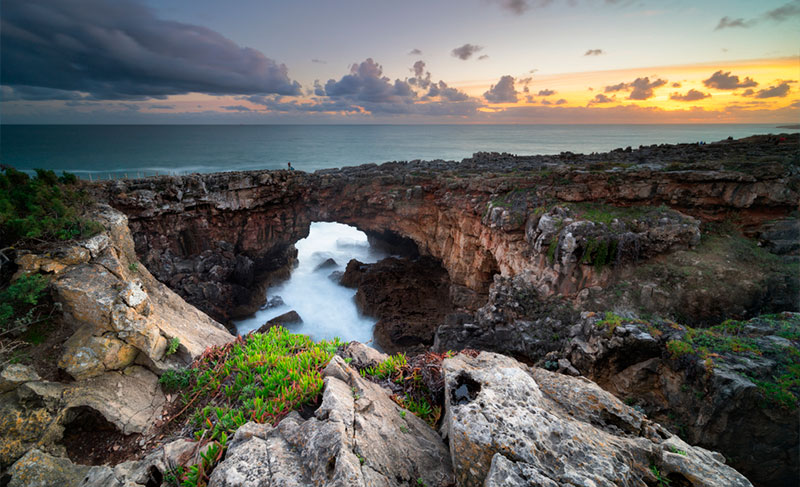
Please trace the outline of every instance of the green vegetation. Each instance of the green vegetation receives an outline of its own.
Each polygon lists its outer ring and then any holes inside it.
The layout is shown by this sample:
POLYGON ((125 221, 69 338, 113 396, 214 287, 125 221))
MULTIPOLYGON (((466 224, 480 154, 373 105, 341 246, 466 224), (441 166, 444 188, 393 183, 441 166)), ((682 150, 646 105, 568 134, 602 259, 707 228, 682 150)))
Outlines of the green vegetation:
POLYGON ((687 453, 684 451, 674 446, 670 446, 669 448, 672 453, 675 453, 683 456, 687 456, 687 453))
POLYGON ((173 337, 169 342, 168 348, 165 354, 167 356, 169 356, 177 352, 178 349, 180 345, 180 339, 177 337, 173 337))
POLYGON ((2 167, 0 171, 0 247, 12 246, 21 241, 30 241, 34 242, 67 240, 75 238, 85 238, 102 230, 101 224, 81 217, 82 213, 90 206, 91 200, 86 191, 78 188, 76 184, 77 178, 73 175, 65 173, 59 178, 53 171, 36 169, 36 175, 33 179, 26 174, 9 167, 2 167))
POLYGON ((161 375, 159 382, 167 392, 171 392, 187 388, 195 377, 197 369, 187 368, 188 369, 168 370, 161 375))
POLYGON ((667 477, 662 474, 656 465, 651 465, 650 469, 652 473, 656 479, 659 487, 670 487, 671 481, 667 477))
POLYGON ((587 240, 587 244, 582 257, 582 262, 586 264, 593 264, 597 271, 601 270, 604 266, 612 264, 616 260, 618 241, 614 239, 607 240, 605 239, 598 240, 591 237, 587 240))
POLYGON ((707 374, 711 374, 720 362, 729 362, 741 357, 752 359, 766 358, 775 362, 775 366, 768 376, 756 376, 752 374, 742 374, 757 385, 766 407, 777 407, 792 410, 798 408, 800 395, 800 350, 796 342, 800 339, 800 316, 792 313, 780 313, 761 316, 748 321, 727 320, 720 324, 704 329, 695 328, 668 323, 657 323, 650 325, 663 333, 669 328, 685 331, 680 338, 667 341, 666 348, 671 358, 696 357, 701 360, 707 374), (794 342, 790 345, 782 345, 758 340, 759 334, 763 334, 765 328, 773 334, 794 342))
MULTIPOLYGON (((375 366, 359 370, 362 377, 374 380, 389 380, 403 388, 403 393, 393 395, 392 399, 399 405, 424 420, 434 428, 441 415, 441 407, 435 404, 436 402, 428 387, 424 382, 420 368, 411 366, 403 353, 392 356, 375 366)), ((401 416, 405 418, 405 413, 400 411, 401 416)), ((439 360, 446 355, 438 356, 439 360)), ((425 354, 432 356, 436 354, 425 354)))
POLYGON ((173 470, 174 484, 184 487, 206 485, 210 472, 225 452, 227 437, 248 421, 276 424, 290 412, 312 404, 318 400, 323 388, 323 380, 321 372, 341 344, 338 340, 315 343, 308 336, 292 334, 282 327, 274 327, 264 334, 250 334, 222 347, 208 349, 188 370, 166 372, 160 380, 165 389, 182 391, 183 408, 172 420, 186 413, 190 413, 190 422, 197 440, 212 443, 216 451, 209 449, 201 463, 173 470))
POLYGON ((138 262, 134 261, 128 265, 128 269, 132 272, 138 272, 138 262))
POLYGON ((36 319, 34 313, 44 294, 48 283, 47 279, 40 274, 22 276, 0 292, 0 332, 8 332, 13 330, 22 331, 36 319))
POLYGON ((572 210, 579 219, 610 225, 616 219, 627 223, 636 220, 640 220, 654 216, 663 216, 664 213, 671 212, 670 208, 665 205, 656 207, 650 206, 642 206, 620 207, 600 203, 586 202, 580 203, 571 203, 564 205, 572 210))

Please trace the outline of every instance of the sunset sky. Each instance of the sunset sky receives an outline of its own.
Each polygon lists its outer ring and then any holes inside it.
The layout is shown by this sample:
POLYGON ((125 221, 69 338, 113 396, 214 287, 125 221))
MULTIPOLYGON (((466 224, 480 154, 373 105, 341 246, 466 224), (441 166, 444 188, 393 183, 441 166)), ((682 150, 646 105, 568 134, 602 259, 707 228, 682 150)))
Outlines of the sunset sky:
POLYGON ((384 1, 348 0, 331 1, 197 0, 102 1, 98 0, 3 0, 0 4, 0 113, 3 123, 714 123, 798 123, 800 116, 800 0, 761 1, 533 0, 384 1))

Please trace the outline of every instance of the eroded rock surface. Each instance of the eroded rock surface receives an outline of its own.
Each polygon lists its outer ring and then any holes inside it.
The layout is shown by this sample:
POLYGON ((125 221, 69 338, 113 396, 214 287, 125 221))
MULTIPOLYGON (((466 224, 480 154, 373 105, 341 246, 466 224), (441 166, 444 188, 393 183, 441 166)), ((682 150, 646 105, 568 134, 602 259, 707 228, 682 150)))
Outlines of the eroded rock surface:
POLYGON ((51 275, 55 298, 63 310, 66 323, 76 331, 66 343, 58 365, 76 379, 86 379, 113 370, 122 370, 137 360, 156 371, 187 364, 202 353, 208 346, 224 344, 234 339, 224 327, 190 305, 153 277, 137 260, 126 216, 106 206, 94 216, 106 227, 105 233, 45 256, 24 253, 18 260, 19 274, 42 272, 51 275), (168 342, 175 338, 181 343, 177 353, 167 357, 168 342), (57 262, 58 266, 44 265, 44 261, 57 262))
POLYGON ((721 455, 687 444, 634 409, 627 406, 592 382, 525 366, 510 358, 486 352, 474 358, 461 354, 444 361, 446 414, 444 429, 448 437, 457 481, 461 486, 502 485, 516 485, 558 486, 563 485, 643 486, 657 483, 656 474, 673 481, 682 481, 694 486, 751 486, 750 482, 725 463, 721 455))
POLYGON ((452 473, 447 448, 434 430, 411 413, 400 414, 403 409, 390 399, 388 392, 376 384, 363 379, 339 357, 334 357, 325 371, 325 387, 322 404, 313 417, 305 421, 294 412, 274 427, 249 423, 238 430, 226 458, 214 471, 209 487, 240 487, 257 484, 295 486, 315 485, 322 486, 400 486, 411 485, 446 486, 452 484, 452 473))
POLYGON ((374 333, 377 344, 388 353, 425 351, 433 343, 435 331, 452 309, 449 293, 449 280, 446 272, 435 259, 425 258, 410 259, 389 257, 373 264, 364 264, 355 260, 349 262, 340 283, 357 289, 355 300, 361 312, 378 318, 374 333))

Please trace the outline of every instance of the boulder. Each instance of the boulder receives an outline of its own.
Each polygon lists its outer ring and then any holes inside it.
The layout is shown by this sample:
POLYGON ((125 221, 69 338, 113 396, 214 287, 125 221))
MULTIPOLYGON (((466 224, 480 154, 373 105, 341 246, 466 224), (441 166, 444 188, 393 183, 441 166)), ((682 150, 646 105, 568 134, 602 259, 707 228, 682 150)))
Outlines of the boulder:
POLYGON ((296 413, 291 413, 275 427, 249 423, 237 430, 224 461, 214 469, 209 487, 237 487, 263 484, 293 486, 390 486, 423 485, 436 487, 452 485, 453 480, 447 448, 433 429, 411 413, 404 410, 391 400, 387 391, 364 379, 338 356, 333 358, 325 371, 325 388, 321 405, 312 418, 304 420, 296 413))
POLYGON ((0 394, 4 393, 16 388, 20 385, 27 382, 40 380, 40 377, 32 367, 21 364, 8 364, 0 372, 0 394))
POLYGON ((461 354, 444 361, 446 414, 443 431, 448 438, 457 482, 462 486, 505 485, 539 485, 543 486, 576 485, 614 486, 625 485, 656 485, 659 477, 693 486, 751 486, 749 481, 725 463, 722 455, 688 445, 665 429, 589 381, 528 367, 511 358, 482 351, 476 358, 461 354), (510 478, 510 484, 502 483, 504 477, 510 478))
POLYGON ((90 467, 74 464, 68 459, 50 455, 37 449, 32 449, 9 468, 8 473, 10 480, 7 487, 69 487, 78 486, 90 467))
POLYGON ((333 258, 329 258, 319 264, 314 268, 314 272, 322 270, 330 269, 334 269, 340 266, 339 265, 333 258))
POLYGON ((269 331, 269 329, 275 326, 281 326, 293 324, 302 323, 303 321, 299 314, 296 311, 292 310, 276 317, 271 319, 255 331, 258 333, 265 333, 269 331))

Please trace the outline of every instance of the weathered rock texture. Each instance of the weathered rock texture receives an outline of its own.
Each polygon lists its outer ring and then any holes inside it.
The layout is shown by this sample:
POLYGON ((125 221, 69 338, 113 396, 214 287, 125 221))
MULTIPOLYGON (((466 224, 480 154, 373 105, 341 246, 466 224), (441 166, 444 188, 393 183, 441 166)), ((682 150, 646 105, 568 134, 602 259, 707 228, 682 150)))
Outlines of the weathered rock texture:
POLYGON ((535 288, 520 276, 510 279, 496 276, 488 303, 474 314, 454 314, 438 329, 434 349, 440 351, 476 348, 512 355, 570 375, 584 375, 619 397, 637 403, 653 419, 678 431, 684 440, 724 453, 732 465, 758 485, 790 485, 800 474, 799 429, 797 409, 767 403, 756 382, 774 383, 774 376, 784 375, 777 361, 800 353, 800 342, 777 335, 794 336, 800 319, 797 314, 789 313, 752 320, 740 331, 731 331, 731 338, 739 338, 756 353, 736 353, 723 341, 707 343, 713 364, 707 365, 704 358, 692 353, 675 358, 666 343, 686 337, 687 328, 670 321, 614 318, 621 326, 603 324, 603 313, 584 312, 582 316, 570 305, 559 300, 541 298, 535 288))
POLYGON ((350 260, 340 282, 357 289, 355 300, 361 312, 378 318, 374 332, 376 343, 388 353, 407 352, 424 352, 433 344, 435 331, 453 307, 450 298, 450 287, 447 273, 435 259, 427 258, 406 259, 392 257, 373 264, 364 264, 355 260, 350 260))
POLYGON ((548 487, 567 485, 635 486, 658 485, 656 474, 671 481, 694 486, 751 486, 750 482, 726 464, 720 454, 689 445, 588 380, 530 368, 510 358, 486 352, 474 358, 461 354, 444 361, 446 414, 444 428, 449 441, 457 481, 460 486, 481 486, 534 485, 548 487))
POLYGON ((168 369, 187 365, 209 346, 224 344, 234 339, 224 327, 190 305, 151 275, 146 268, 138 263, 125 216, 117 210, 102 205, 92 216, 106 228, 102 233, 92 238, 43 253, 22 253, 17 257, 18 275, 40 273, 49 279, 57 312, 63 314, 57 322, 72 332, 59 351, 58 366, 76 380, 71 382, 45 381, 31 368, 11 364, 0 372, 0 469, 7 467, 33 447, 47 454, 66 456, 62 438, 67 427, 83 414, 98 415, 117 429, 120 436, 147 433, 160 416, 165 399, 158 382, 158 374, 168 369), (180 343, 175 354, 167 355, 168 345, 172 340, 180 343))
POLYGON ((111 370, 121 370, 138 360, 157 372, 167 368, 188 364, 209 346, 223 344, 233 339, 224 327, 190 305, 153 277, 137 260, 126 217, 117 211, 107 207, 97 212, 94 217, 104 225, 106 231, 86 241, 45 254, 22 254, 17 260, 19 274, 42 273, 51 278, 56 302, 61 305, 65 323, 75 331, 65 344, 59 366, 76 379, 94 377, 111 370), (168 342, 175 338, 181 343, 176 353, 167 357, 168 342))
POLYGON ((680 432, 685 441, 722 452, 737 469, 759 486, 792 486, 800 476, 800 419, 796 408, 781 405, 765 397, 758 383, 774 383, 779 372, 776 362, 800 353, 799 342, 779 336, 788 324, 798 329, 800 315, 788 313, 777 317, 758 318, 750 321, 735 335, 752 344, 757 353, 742 353, 709 343, 712 355, 709 362, 694 354, 675 356, 666 345, 672 340, 681 340, 688 333, 684 327, 672 324, 657 326, 642 320, 627 320, 617 327, 599 326, 600 317, 585 312, 583 319, 570 329, 570 343, 560 352, 549 356, 548 360, 567 359, 572 366, 610 392, 642 407, 651 418, 680 432))
POLYGON ((485 296, 494 274, 526 276, 545 295, 561 294, 575 299, 585 291, 615 282, 621 268, 666 251, 692 247, 697 241, 697 220, 720 220, 735 214, 741 226, 753 230, 765 219, 788 216, 798 202, 797 135, 788 135, 782 143, 777 138, 761 137, 703 145, 654 146, 602 154, 517 157, 501 154, 480 154, 460 162, 399 162, 320 171, 313 174, 283 171, 164 177, 108 183, 97 189, 112 205, 128 214, 138 253, 149 269, 192 303, 222 319, 256 308, 263 300, 264 276, 283 267, 292 242, 307 235, 310 221, 336 221, 350 224, 375 235, 394 235, 413 240, 421 254, 440 259, 453 285, 485 296), (659 218, 602 222, 549 212, 551 202, 600 202, 619 207, 668 205, 659 218), (607 253, 615 240, 618 253, 601 259, 600 240, 604 241, 607 253), (597 260, 606 260, 611 266, 597 265, 597 260), (586 256, 592 238, 594 250, 586 256))
POLYGON ((402 410, 380 386, 363 379, 339 357, 334 357, 325 372, 325 388, 322 404, 312 419, 304 420, 294 412, 274 427, 249 423, 237 431, 225 460, 215 469, 209 487, 242 487, 251 485, 320 486, 398 486, 412 485, 445 486, 453 484, 448 450, 436 432, 411 413, 399 414, 402 410))

